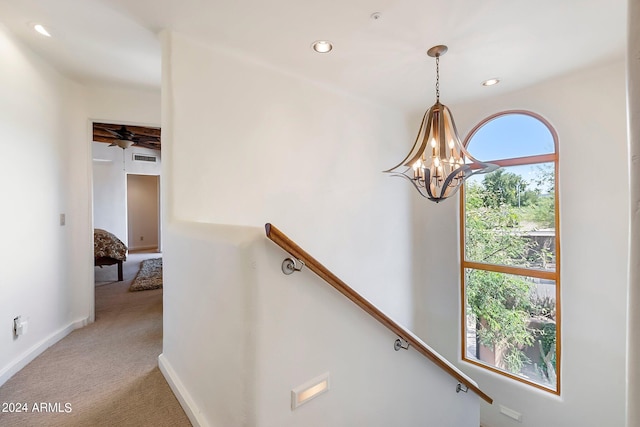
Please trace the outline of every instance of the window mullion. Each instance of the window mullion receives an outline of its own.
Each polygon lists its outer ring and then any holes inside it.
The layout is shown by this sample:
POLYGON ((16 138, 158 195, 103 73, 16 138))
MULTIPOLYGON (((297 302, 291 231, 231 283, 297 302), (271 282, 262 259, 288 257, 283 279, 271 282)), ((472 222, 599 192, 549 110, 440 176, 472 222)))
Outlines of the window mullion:
POLYGON ((468 261, 463 261, 462 266, 466 268, 503 273, 515 275, 532 277, 551 280, 556 280, 557 276, 556 271, 526 268, 522 267, 517 267, 502 265, 490 264, 468 261))

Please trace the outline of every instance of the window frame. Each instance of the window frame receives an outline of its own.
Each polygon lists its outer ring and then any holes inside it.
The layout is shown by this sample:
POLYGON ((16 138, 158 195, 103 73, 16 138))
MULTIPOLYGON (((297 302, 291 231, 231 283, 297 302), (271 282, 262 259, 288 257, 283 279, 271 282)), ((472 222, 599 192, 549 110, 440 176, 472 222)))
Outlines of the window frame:
POLYGON ((461 299, 460 322, 461 361, 471 364, 517 381, 559 396, 561 392, 561 362, 562 358, 561 349, 562 336, 561 305, 561 286, 560 281, 561 264, 559 187, 559 146, 557 133, 548 120, 536 113, 526 110, 506 110, 491 115, 480 121, 468 134, 463 142, 465 149, 479 129, 490 122, 501 117, 514 114, 526 115, 538 120, 548 129, 553 139, 554 147, 554 153, 535 155, 516 158, 494 159, 482 159, 486 162, 496 164, 503 167, 547 163, 554 162, 554 192, 556 263, 555 271, 537 269, 522 267, 501 265, 467 261, 465 255, 466 234, 465 225, 465 198, 466 182, 460 190, 459 216, 460 232, 460 291, 461 299), (556 390, 552 389, 543 385, 482 362, 467 357, 466 284, 465 268, 546 279, 555 280, 556 322, 556 390))

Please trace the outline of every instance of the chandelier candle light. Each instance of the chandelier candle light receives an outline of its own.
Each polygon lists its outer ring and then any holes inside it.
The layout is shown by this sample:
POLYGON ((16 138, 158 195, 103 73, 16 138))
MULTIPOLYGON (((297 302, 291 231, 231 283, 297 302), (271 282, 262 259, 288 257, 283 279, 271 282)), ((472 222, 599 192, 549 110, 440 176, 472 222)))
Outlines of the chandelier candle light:
POLYGON ((481 162, 472 157, 467 151, 461 142, 456 129, 453 117, 449 109, 439 101, 439 58, 447 52, 447 46, 439 45, 433 47, 427 51, 428 56, 436 58, 436 102, 424 115, 416 140, 412 149, 405 159, 398 165, 384 172, 408 179, 415 187, 422 196, 437 203, 455 194, 464 181, 472 175, 490 172, 497 169, 497 165, 481 162), (407 167, 403 173, 395 170, 401 167, 407 167))

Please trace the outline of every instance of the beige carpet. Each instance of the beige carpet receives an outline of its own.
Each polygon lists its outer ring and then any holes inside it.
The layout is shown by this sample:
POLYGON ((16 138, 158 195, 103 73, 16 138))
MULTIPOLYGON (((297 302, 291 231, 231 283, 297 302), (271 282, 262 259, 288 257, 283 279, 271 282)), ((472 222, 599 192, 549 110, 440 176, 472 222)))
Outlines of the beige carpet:
POLYGON ((75 331, 46 351, 0 387, 0 402, 26 402, 30 412, 21 414, 0 413, 0 426, 191 426, 189 421, 157 367, 157 356, 162 352, 162 289, 131 293, 127 290, 143 258, 155 257, 159 254, 132 254, 125 265, 125 280, 96 287, 96 323, 75 331), (32 413, 33 404, 51 403, 50 408, 65 410, 66 403, 72 410, 67 413, 32 413))

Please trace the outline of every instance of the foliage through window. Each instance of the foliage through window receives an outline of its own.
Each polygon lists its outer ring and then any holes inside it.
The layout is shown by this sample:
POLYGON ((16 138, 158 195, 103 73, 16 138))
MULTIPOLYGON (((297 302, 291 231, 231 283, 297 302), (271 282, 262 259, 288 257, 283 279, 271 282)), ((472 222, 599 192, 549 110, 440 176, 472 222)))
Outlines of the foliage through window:
POLYGON ((466 142, 467 149, 475 157, 498 164, 501 168, 489 174, 472 176, 465 184, 462 192, 461 229, 463 311, 463 359, 467 361, 543 389, 559 394, 560 347, 559 288, 559 245, 557 197, 557 138, 554 130, 539 116, 529 112, 513 111, 498 114, 483 121, 471 132, 466 142))

